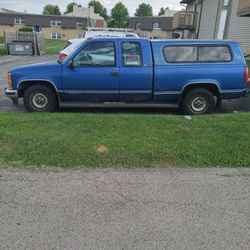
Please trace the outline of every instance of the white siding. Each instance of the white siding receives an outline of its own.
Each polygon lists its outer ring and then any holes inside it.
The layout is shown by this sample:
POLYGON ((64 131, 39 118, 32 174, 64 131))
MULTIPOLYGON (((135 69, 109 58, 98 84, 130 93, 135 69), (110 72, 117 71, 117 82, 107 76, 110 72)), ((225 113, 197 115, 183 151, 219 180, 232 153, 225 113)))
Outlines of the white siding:
POLYGON ((237 16, 237 12, 238 0, 232 0, 233 2, 232 11, 230 19, 228 35, 228 39, 238 41, 241 45, 242 48, 244 52, 244 54, 250 54, 250 17, 239 17, 237 16))
POLYGON ((216 27, 216 23, 218 4, 218 0, 204 0, 203 3, 203 7, 201 20, 200 27, 199 38, 202 39, 212 39, 214 38, 214 34, 216 27))

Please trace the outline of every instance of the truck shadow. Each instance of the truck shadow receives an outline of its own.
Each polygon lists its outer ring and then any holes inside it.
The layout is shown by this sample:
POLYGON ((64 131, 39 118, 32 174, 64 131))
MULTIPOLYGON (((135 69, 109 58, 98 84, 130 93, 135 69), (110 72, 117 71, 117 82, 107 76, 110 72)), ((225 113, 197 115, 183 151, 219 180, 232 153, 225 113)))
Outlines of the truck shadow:
MULTIPOLYGON (((177 109, 171 108, 112 108, 109 107, 105 108, 98 108, 92 107, 90 108, 61 108, 60 107, 59 112, 84 113, 84 112, 91 113, 106 113, 110 114, 114 113, 122 113, 129 114, 127 113, 144 114, 151 114, 149 115, 156 114, 165 114, 178 115, 182 115, 181 111, 177 109)), ((231 113, 236 112, 250 112, 250 94, 248 94, 248 96, 244 98, 240 99, 228 100, 224 100, 219 108, 216 109, 215 114, 231 113)))

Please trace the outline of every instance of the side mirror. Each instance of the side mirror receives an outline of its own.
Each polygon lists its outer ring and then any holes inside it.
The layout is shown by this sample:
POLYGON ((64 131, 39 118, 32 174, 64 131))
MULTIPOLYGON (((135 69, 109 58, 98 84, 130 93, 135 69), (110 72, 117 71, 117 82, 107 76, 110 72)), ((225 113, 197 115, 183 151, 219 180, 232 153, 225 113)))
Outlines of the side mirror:
POLYGON ((70 60, 69 64, 68 65, 69 68, 72 69, 74 68, 74 65, 73 60, 70 60))

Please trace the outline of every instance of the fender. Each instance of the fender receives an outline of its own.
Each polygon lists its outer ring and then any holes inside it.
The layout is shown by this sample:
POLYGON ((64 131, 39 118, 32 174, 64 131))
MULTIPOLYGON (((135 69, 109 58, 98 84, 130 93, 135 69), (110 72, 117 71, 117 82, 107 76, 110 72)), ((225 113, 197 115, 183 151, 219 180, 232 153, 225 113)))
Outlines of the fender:
POLYGON ((221 88, 219 82, 215 80, 207 79, 204 79, 196 81, 191 81, 187 83, 183 86, 181 90, 181 95, 184 92, 185 88, 191 85, 206 84, 208 84, 216 86, 220 94, 221 92, 221 88))
POLYGON ((51 80, 45 79, 26 79, 19 81, 17 85, 17 91, 18 93, 21 84, 27 82, 46 82, 53 86, 54 89, 56 93, 59 103, 60 103, 60 98, 58 93, 60 92, 57 88, 55 84, 51 80))

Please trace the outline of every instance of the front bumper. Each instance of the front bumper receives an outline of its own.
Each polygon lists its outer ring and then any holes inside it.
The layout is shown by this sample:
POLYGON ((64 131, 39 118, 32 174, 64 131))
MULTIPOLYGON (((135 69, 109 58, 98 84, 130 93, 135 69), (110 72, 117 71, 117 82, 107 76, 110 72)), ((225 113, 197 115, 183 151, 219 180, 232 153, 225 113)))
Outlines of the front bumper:
POLYGON ((18 97, 17 90, 9 89, 5 88, 4 90, 5 94, 8 98, 12 100, 13 103, 18 103, 18 97))

